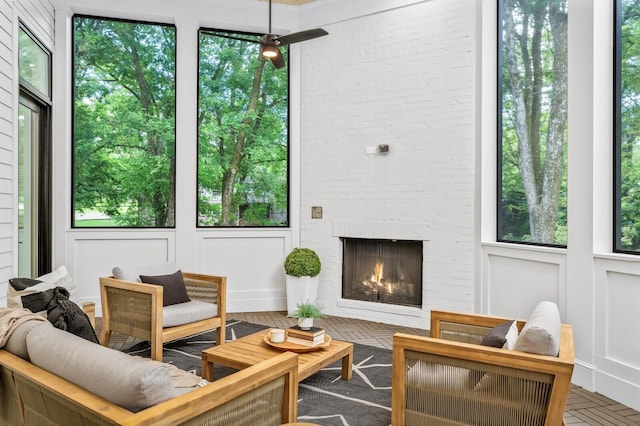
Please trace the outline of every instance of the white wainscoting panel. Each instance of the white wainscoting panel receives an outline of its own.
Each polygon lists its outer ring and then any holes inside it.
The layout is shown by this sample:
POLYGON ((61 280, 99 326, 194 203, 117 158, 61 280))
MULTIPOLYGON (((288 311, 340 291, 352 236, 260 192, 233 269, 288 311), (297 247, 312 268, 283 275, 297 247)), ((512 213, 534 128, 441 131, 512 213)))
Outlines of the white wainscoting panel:
POLYGON ((204 238, 201 242, 201 249, 198 250, 200 270, 210 274, 227 276, 227 312, 248 312, 286 310, 285 279, 283 263, 288 245, 287 238, 283 236, 269 236, 267 237, 250 237, 246 238, 228 237, 204 238))
MULTIPOLYGON (((113 267, 121 265, 143 265, 154 264, 175 259, 174 240, 173 233, 150 234, 138 233, 119 236, 119 233, 114 232, 109 234, 97 232, 89 234, 83 234, 81 237, 75 234, 70 234, 71 241, 67 245, 72 252, 67 256, 68 262, 66 266, 78 289, 80 299, 94 301, 98 306, 100 301, 99 286, 99 277, 111 275, 113 267)), ((97 305, 97 315, 101 316, 101 310, 97 305)))
POLYGON ((533 250, 523 250, 503 249, 496 247, 485 247, 483 291, 483 312, 488 314, 526 319, 532 310, 539 301, 548 300, 557 304, 564 320, 565 316, 565 288, 566 263, 564 255, 533 250))
POLYGON ((607 276, 605 298, 599 302, 604 304, 605 312, 605 323, 607 327, 605 335, 605 357, 623 363, 636 368, 640 368, 640 339, 631 336, 640 336, 640 311, 639 307, 640 295, 640 275, 608 271, 607 276))
POLYGON ((640 264, 636 256, 618 255, 598 255, 595 259, 594 266, 595 288, 594 324, 595 336, 594 360, 595 366, 595 386, 597 391, 635 409, 640 411, 640 343, 637 338, 640 333, 640 264))

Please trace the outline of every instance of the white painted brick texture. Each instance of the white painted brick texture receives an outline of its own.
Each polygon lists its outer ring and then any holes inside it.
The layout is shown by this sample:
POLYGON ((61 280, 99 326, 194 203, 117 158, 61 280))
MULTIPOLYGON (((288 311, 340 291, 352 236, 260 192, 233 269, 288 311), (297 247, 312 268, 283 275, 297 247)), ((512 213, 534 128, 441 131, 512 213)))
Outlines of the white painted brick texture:
POLYGON ((318 42, 308 41, 301 49, 301 245, 316 249, 324 264, 320 277, 319 300, 327 313, 427 328, 430 308, 473 311, 474 291, 474 217, 479 209, 475 204, 475 115, 477 99, 475 34, 479 16, 468 0, 436 0, 326 26, 329 35, 318 42), (424 224, 428 225, 428 240, 424 242, 423 311, 419 318, 378 312, 339 307, 336 302, 341 296, 341 242, 332 232, 335 222, 424 224), (366 155, 366 148, 388 143, 389 155, 366 155), (324 219, 311 219, 311 206, 323 206, 324 219))

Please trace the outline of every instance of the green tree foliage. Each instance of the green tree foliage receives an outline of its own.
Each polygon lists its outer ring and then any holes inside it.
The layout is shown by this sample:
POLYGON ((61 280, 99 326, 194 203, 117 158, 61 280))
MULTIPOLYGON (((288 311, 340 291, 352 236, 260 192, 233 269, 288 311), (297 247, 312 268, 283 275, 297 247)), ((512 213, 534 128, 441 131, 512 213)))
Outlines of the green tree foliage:
POLYGON ((554 244, 566 244, 566 137, 567 115, 567 25, 566 0, 502 0, 502 84, 501 91, 502 107, 501 174, 500 215, 498 238, 504 240, 554 244))
MULTIPOLYGON (((107 215, 120 226, 143 227, 172 227, 175 222, 175 74, 176 31, 173 26, 131 22, 76 16, 74 20, 74 109, 73 192, 74 212, 95 212, 107 215)), ((74 225, 82 226, 81 221, 75 220, 74 225)))
MULTIPOLYGON (((199 53, 198 168, 198 226, 287 226, 288 188, 288 80, 287 68, 276 69, 260 55, 260 44, 201 33, 199 53)), ((242 34, 241 37, 256 40, 260 37, 242 34)))
POLYGON ((618 249, 632 251, 640 251, 640 101, 640 0, 621 0, 621 5, 619 26, 620 36, 620 43, 618 47, 620 51, 620 88, 621 92, 620 105, 620 116, 619 154, 620 179, 618 183, 620 192, 617 223, 619 230, 619 239, 616 243, 618 249))

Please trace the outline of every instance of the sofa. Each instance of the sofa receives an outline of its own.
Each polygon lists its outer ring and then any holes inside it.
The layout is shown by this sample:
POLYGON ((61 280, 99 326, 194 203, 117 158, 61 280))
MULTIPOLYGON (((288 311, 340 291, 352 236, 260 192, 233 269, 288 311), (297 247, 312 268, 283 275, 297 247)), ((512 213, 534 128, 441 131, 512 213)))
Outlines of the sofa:
POLYGON ((297 354, 285 353, 211 383, 163 363, 130 355, 86 340, 54 327, 46 321, 25 321, 15 329, 0 351, 0 425, 161 425, 166 424, 251 425, 278 425, 295 421, 297 416, 297 354))

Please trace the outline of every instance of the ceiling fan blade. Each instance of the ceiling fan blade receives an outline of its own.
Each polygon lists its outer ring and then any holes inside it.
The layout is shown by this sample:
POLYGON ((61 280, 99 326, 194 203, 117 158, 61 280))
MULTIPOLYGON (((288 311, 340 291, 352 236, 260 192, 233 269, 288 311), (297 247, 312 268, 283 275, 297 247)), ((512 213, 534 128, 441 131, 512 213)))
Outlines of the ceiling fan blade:
POLYGON ((275 40, 281 45, 285 46, 291 44, 306 41, 311 39, 321 37, 329 34, 328 32, 321 28, 315 28, 317 29, 312 29, 289 34, 277 37, 275 40))
POLYGON ((283 56, 279 48, 276 47, 277 51, 277 55, 275 57, 271 57, 270 59, 275 68, 279 69, 285 67, 285 61, 283 56))
POLYGON ((243 41, 255 43, 260 43, 260 40, 251 39, 247 38, 230 35, 227 33, 218 32, 214 31, 201 30, 202 33, 205 34, 229 39, 243 41))

